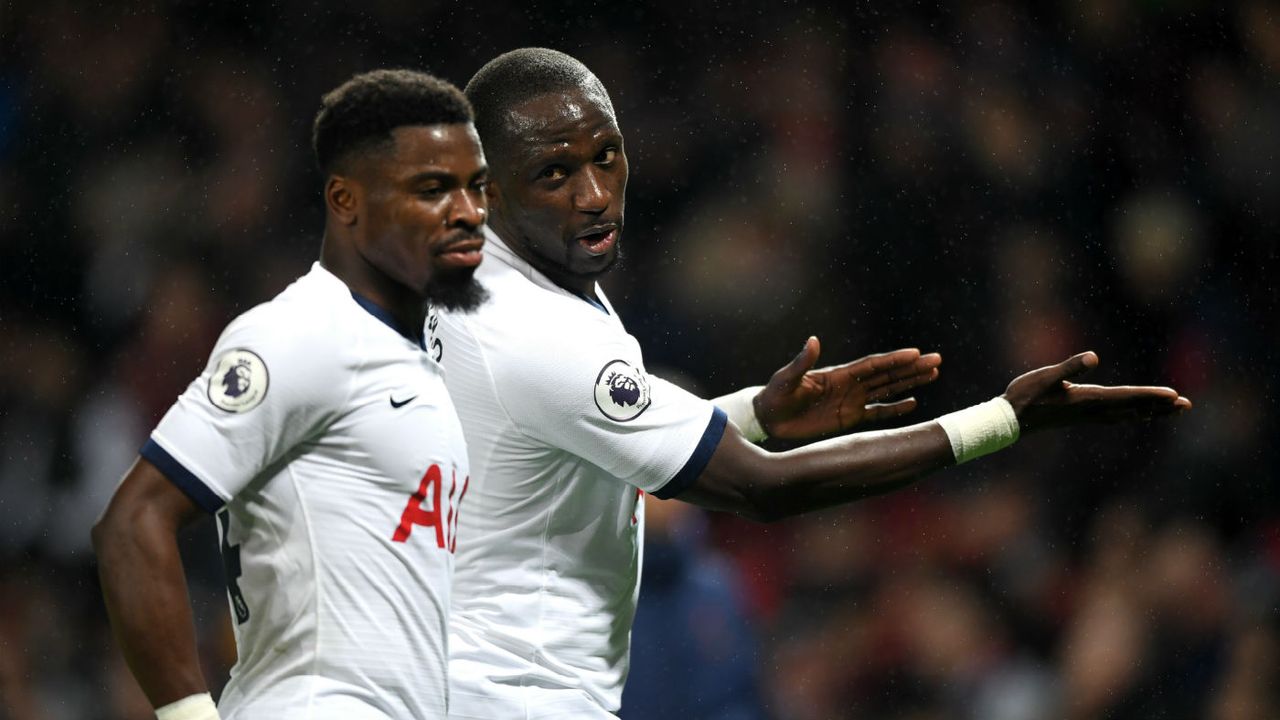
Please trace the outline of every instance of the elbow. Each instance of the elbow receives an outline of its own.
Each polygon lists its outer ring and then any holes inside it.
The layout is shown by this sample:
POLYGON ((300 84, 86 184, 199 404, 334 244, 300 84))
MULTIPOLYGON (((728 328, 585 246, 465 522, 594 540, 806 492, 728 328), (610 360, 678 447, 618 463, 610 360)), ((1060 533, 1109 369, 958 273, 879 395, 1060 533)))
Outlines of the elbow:
POLYGON ((119 503, 113 501, 93 525, 90 532, 90 536, 93 549, 100 562, 109 556, 123 545, 132 542, 146 526, 145 518, 132 509, 123 506, 119 503))
POLYGON ((786 488, 785 467, 778 467, 771 462, 774 458, 766 455, 761 457, 753 458, 753 462, 730 469, 722 475, 719 481, 724 505, 721 509, 728 510, 750 521, 767 524, 788 518, 795 513, 788 510, 791 505, 786 488))
POLYGON ((753 508, 737 513, 741 516, 756 523, 767 524, 772 524, 784 519, 789 516, 783 513, 776 512, 775 510, 767 508, 753 508))
POLYGON ((90 532, 91 542, 96 555, 101 558, 104 553, 111 543, 112 538, 116 535, 114 515, 109 510, 103 513, 93 525, 90 532))
POLYGON ((791 513, 787 512, 780 496, 770 487, 754 484, 740 495, 741 501, 737 510, 738 515, 754 522, 765 524, 771 524, 790 517, 791 513))

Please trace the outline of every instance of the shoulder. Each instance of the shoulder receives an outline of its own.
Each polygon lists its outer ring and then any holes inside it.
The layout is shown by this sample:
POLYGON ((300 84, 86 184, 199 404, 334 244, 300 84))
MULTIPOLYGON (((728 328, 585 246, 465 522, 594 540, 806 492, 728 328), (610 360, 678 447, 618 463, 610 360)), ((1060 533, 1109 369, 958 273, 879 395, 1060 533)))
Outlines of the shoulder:
POLYGON ((282 302, 278 298, 252 308, 231 321, 224 330, 218 342, 219 349, 230 344, 248 344, 284 354, 300 356, 317 353, 328 354, 343 347, 350 339, 351 327, 343 327, 343 323, 325 308, 301 303, 282 302))
POLYGON ((240 372, 235 367, 250 369, 260 368, 273 379, 291 377, 310 382, 326 380, 350 367, 362 344, 359 339, 360 329, 349 310, 340 304, 333 288, 314 287, 310 276, 304 276, 276 297, 243 313, 230 322, 219 337, 210 361, 211 370, 240 372))
POLYGON ((558 375, 572 372, 576 369, 598 371, 603 361, 622 358, 635 364, 639 362, 639 348, 634 339, 615 323, 609 322, 604 314, 579 300, 553 295, 554 302, 528 303, 504 313, 496 308, 490 311, 482 309, 473 316, 460 320, 496 372, 521 374, 551 370, 558 375))
POLYGON ((592 352, 603 345, 627 344, 631 337, 608 315, 577 298, 539 286, 508 267, 496 281, 492 281, 496 273, 484 279, 490 298, 471 313, 440 312, 440 325, 445 337, 466 338, 475 342, 482 353, 500 363, 505 359, 534 360, 543 358, 563 363, 592 352))
POLYGON ((245 312, 228 325, 227 331, 252 336, 265 342, 312 350, 337 349, 350 345, 354 336, 362 334, 365 326, 361 321, 365 313, 355 301, 349 288, 340 280, 317 265, 308 273, 300 277, 273 298, 245 312))

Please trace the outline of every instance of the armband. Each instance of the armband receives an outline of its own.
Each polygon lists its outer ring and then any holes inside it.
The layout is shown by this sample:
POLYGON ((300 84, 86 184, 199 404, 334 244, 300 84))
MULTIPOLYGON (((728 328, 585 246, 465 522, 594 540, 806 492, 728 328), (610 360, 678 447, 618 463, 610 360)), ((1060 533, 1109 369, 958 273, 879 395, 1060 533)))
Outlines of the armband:
POLYGON ((207 692, 191 695, 155 709, 157 720, 220 720, 220 716, 210 694, 207 692))
POLYGON ((1013 444, 1019 438, 1020 430, 1016 415, 1010 403, 1001 396, 991 400, 939 417, 937 421, 948 436, 957 465, 991 453, 1013 444))
POLYGON ((768 435, 763 428, 756 415, 753 402, 756 395, 762 390, 764 386, 756 386, 742 389, 729 395, 717 398, 712 402, 724 411, 728 418, 745 438, 754 443, 759 443, 768 439, 768 435))

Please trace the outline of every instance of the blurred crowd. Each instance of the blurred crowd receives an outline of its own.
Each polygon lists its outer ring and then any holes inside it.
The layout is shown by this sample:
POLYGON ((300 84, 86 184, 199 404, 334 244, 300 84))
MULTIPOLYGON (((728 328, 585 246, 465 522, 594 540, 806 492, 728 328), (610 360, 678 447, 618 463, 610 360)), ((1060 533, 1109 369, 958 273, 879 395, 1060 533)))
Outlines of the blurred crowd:
MULTIPOLYGON (((1015 374, 1089 348, 1100 353, 1099 382, 1173 384, 1197 406, 1179 421, 1031 436, 1003 453, 862 504, 766 526, 649 499, 649 543, 624 717, 905 720, 1264 719, 1280 717, 1280 510, 1278 429, 1280 166, 1280 7, 1262 0, 855 3, 841 10, 794 3, 493 3, 477 7, 373 0, 322 11, 313 3, 0 0, 0 720, 149 717, 105 623, 87 531, 156 421, 200 368, 223 324, 276 293, 316 259, 323 218, 308 131, 321 94, 356 72, 391 65, 425 69, 461 84, 493 55, 521 45, 553 46, 583 59, 611 90, 632 162, 624 263, 604 284, 655 371, 710 396, 764 381, 815 333, 828 363, 907 345, 943 353, 942 379, 918 393, 921 420, 997 395, 1015 374)), ((235 654, 211 521, 183 536, 202 653, 211 688, 220 688, 235 654)))

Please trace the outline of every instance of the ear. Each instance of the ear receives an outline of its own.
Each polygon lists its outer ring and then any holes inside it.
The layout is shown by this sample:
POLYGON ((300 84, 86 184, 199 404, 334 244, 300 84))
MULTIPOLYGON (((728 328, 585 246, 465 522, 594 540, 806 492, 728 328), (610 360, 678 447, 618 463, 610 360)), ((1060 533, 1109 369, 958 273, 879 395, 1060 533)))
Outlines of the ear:
POLYGON ((326 183, 324 197, 327 209, 341 225, 350 226, 354 225, 357 221, 362 203, 362 189, 358 182, 342 176, 331 175, 326 183))

